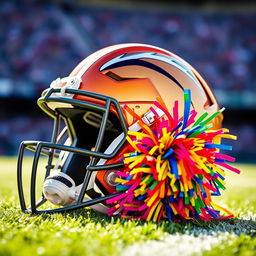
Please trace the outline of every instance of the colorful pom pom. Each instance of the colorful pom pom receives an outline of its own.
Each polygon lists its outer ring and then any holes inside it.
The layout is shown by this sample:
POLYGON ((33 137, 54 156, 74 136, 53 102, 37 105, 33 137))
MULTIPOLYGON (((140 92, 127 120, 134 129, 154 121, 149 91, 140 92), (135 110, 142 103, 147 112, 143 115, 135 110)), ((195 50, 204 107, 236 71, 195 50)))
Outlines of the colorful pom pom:
POLYGON ((123 160, 126 168, 122 171, 117 172, 118 177, 115 181, 119 183, 116 188, 117 191, 123 191, 122 194, 108 200, 107 203, 112 205, 108 212, 109 215, 119 212, 122 218, 159 221, 163 219, 178 221, 182 220, 195 219, 207 220, 233 217, 232 213, 226 209, 212 202, 212 195, 220 195, 220 190, 225 188, 225 170, 226 168, 239 174, 239 170, 225 163, 225 161, 230 161, 234 163, 235 159, 225 154, 219 152, 220 149, 229 150, 233 149, 229 145, 218 144, 219 138, 236 139, 236 136, 230 135, 227 129, 211 130, 212 124, 208 123, 224 110, 223 108, 207 118, 208 113, 204 113, 195 122, 195 118, 197 114, 195 110, 190 110, 191 102, 190 90, 184 90, 184 113, 181 119, 178 115, 178 101, 175 102, 172 116, 168 111, 165 105, 159 99, 154 103, 155 107, 150 109, 154 116, 153 122, 147 124, 143 122, 141 118, 132 113, 130 109, 125 110, 135 117, 142 130, 128 132, 127 140, 130 145, 130 152, 125 153, 123 160), (157 112, 157 109, 164 113, 160 118, 157 112))

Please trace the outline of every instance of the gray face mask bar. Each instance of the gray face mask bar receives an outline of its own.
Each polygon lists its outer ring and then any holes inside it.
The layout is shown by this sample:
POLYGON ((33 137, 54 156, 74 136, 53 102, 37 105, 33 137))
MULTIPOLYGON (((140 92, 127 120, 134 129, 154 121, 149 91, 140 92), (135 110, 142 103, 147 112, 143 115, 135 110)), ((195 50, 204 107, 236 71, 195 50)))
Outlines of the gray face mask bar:
POLYGON ((127 125, 119 103, 116 99, 102 95, 75 89, 66 89, 66 94, 84 96, 90 99, 94 99, 105 104, 99 105, 88 102, 67 97, 62 97, 61 88, 50 88, 45 91, 43 95, 38 101, 38 105, 49 115, 54 118, 54 127, 51 142, 35 141, 25 141, 21 143, 19 150, 17 168, 17 179, 20 204, 22 211, 35 214, 44 213, 51 213, 64 212, 105 202, 106 200, 122 193, 120 192, 99 197, 83 202, 83 199, 86 193, 89 182, 93 172, 115 169, 123 167, 123 163, 121 162, 111 164, 97 165, 98 159, 110 159, 116 156, 121 147, 123 146, 126 140, 127 130, 127 125), (44 179, 46 179, 50 174, 54 167, 53 163, 53 159, 58 157, 58 151, 63 151, 75 153, 90 158, 89 163, 85 169, 85 175, 77 201, 71 205, 53 209, 37 209, 42 205, 47 201, 47 200, 43 194, 40 200, 36 202, 36 184, 38 165, 39 160, 41 155, 47 155, 48 157, 44 179), (95 111, 102 113, 102 118, 94 149, 93 151, 70 145, 60 144, 61 139, 67 134, 67 130, 65 128, 60 133, 60 122, 61 118, 59 114, 47 106, 47 103, 51 103, 53 102, 62 103, 88 110, 95 111), (111 153, 101 153, 100 150, 103 142, 104 134, 107 124, 109 113, 112 106, 115 110, 117 115, 123 132, 123 137, 111 153), (23 160, 25 149, 31 150, 35 152, 34 155, 30 183, 30 205, 28 208, 25 200, 22 175, 23 160))

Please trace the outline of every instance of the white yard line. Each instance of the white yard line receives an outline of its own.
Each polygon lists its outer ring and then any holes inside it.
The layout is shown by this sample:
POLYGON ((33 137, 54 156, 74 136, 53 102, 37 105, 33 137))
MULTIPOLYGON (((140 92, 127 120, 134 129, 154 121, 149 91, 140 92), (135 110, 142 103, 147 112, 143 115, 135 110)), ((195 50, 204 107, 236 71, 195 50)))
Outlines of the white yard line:
POLYGON ((211 250, 214 246, 224 246, 234 241, 234 239, 242 234, 250 234, 255 231, 255 225, 253 225, 253 221, 255 224, 255 219, 256 215, 251 212, 248 212, 246 217, 236 220, 232 223, 226 222, 219 222, 219 224, 213 226, 209 229, 197 227, 185 231, 185 234, 167 234, 161 239, 157 241, 155 240, 151 240, 144 242, 139 243, 139 242, 125 248, 120 255, 125 256, 183 256, 202 255, 203 251, 211 250))
POLYGON ((209 250, 214 246, 221 245, 225 241, 229 239, 231 241, 234 239, 231 239, 237 236, 235 234, 231 234, 227 232, 221 233, 216 233, 212 235, 203 234, 196 236, 189 234, 181 234, 167 235, 164 239, 159 241, 155 241, 151 240, 143 243, 136 243, 130 246, 126 247, 124 251, 121 254, 121 256, 177 256, 181 256, 202 255, 202 251, 209 250))

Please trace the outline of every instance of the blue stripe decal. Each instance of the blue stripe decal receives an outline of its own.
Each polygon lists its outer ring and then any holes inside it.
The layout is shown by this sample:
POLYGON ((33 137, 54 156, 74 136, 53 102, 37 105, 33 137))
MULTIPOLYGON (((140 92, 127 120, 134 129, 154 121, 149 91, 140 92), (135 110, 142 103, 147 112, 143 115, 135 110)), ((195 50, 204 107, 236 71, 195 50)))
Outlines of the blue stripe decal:
POLYGON ((115 68, 132 65, 143 66, 154 70, 164 75, 170 79, 174 82, 183 90, 184 90, 183 86, 171 75, 163 69, 154 64, 142 60, 136 59, 132 59, 134 60, 125 60, 120 62, 114 63, 107 67, 106 69, 110 69, 115 68))
MULTIPOLYGON (((161 61, 171 65, 175 67, 183 72, 193 80, 196 84, 200 86, 200 84, 198 80, 190 69, 183 63, 175 59, 170 56, 152 52, 137 52, 135 53, 123 54, 116 57, 110 60, 103 65, 100 69, 100 71, 102 71, 110 68, 123 66, 130 65, 128 64, 123 64, 129 61, 134 60, 140 60, 144 62, 139 63, 136 64, 138 65, 146 66, 144 61, 140 59, 151 59, 161 61), (117 62, 118 63, 120 64, 116 66, 117 62)), ((154 69, 164 74, 167 73, 163 69, 164 73, 158 69, 156 69, 152 67, 154 69)), ((170 77, 169 73, 167 77, 169 77, 170 79, 170 77)), ((152 63, 145 62, 149 64, 151 64, 152 63)), ((155 65, 152 64, 154 66, 159 67, 155 65)), ((148 67, 150 66, 146 65, 148 67)))

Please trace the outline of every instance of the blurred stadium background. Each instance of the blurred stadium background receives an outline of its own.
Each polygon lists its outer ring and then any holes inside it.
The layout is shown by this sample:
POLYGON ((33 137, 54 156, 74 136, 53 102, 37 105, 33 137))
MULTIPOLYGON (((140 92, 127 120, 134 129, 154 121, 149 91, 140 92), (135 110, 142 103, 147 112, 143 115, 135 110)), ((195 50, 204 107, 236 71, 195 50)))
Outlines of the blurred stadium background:
POLYGON ((52 120, 48 117, 37 107, 36 102, 43 89, 47 88, 53 79, 66 76, 82 59, 100 48, 117 43, 136 42, 151 44, 167 49, 179 55, 193 65, 203 76, 213 89, 221 106, 228 108, 225 112, 224 126, 230 129, 232 133, 238 136, 238 143, 234 143, 233 155, 237 157, 239 162, 245 161, 250 162, 256 161, 256 3, 248 1, 167 1, 126 1, 93 1, 79 0, 75 1, 61 0, 56 1, 0 0, 0 155, 16 156, 19 143, 23 140, 37 139, 46 140, 50 139, 52 124, 52 120))

